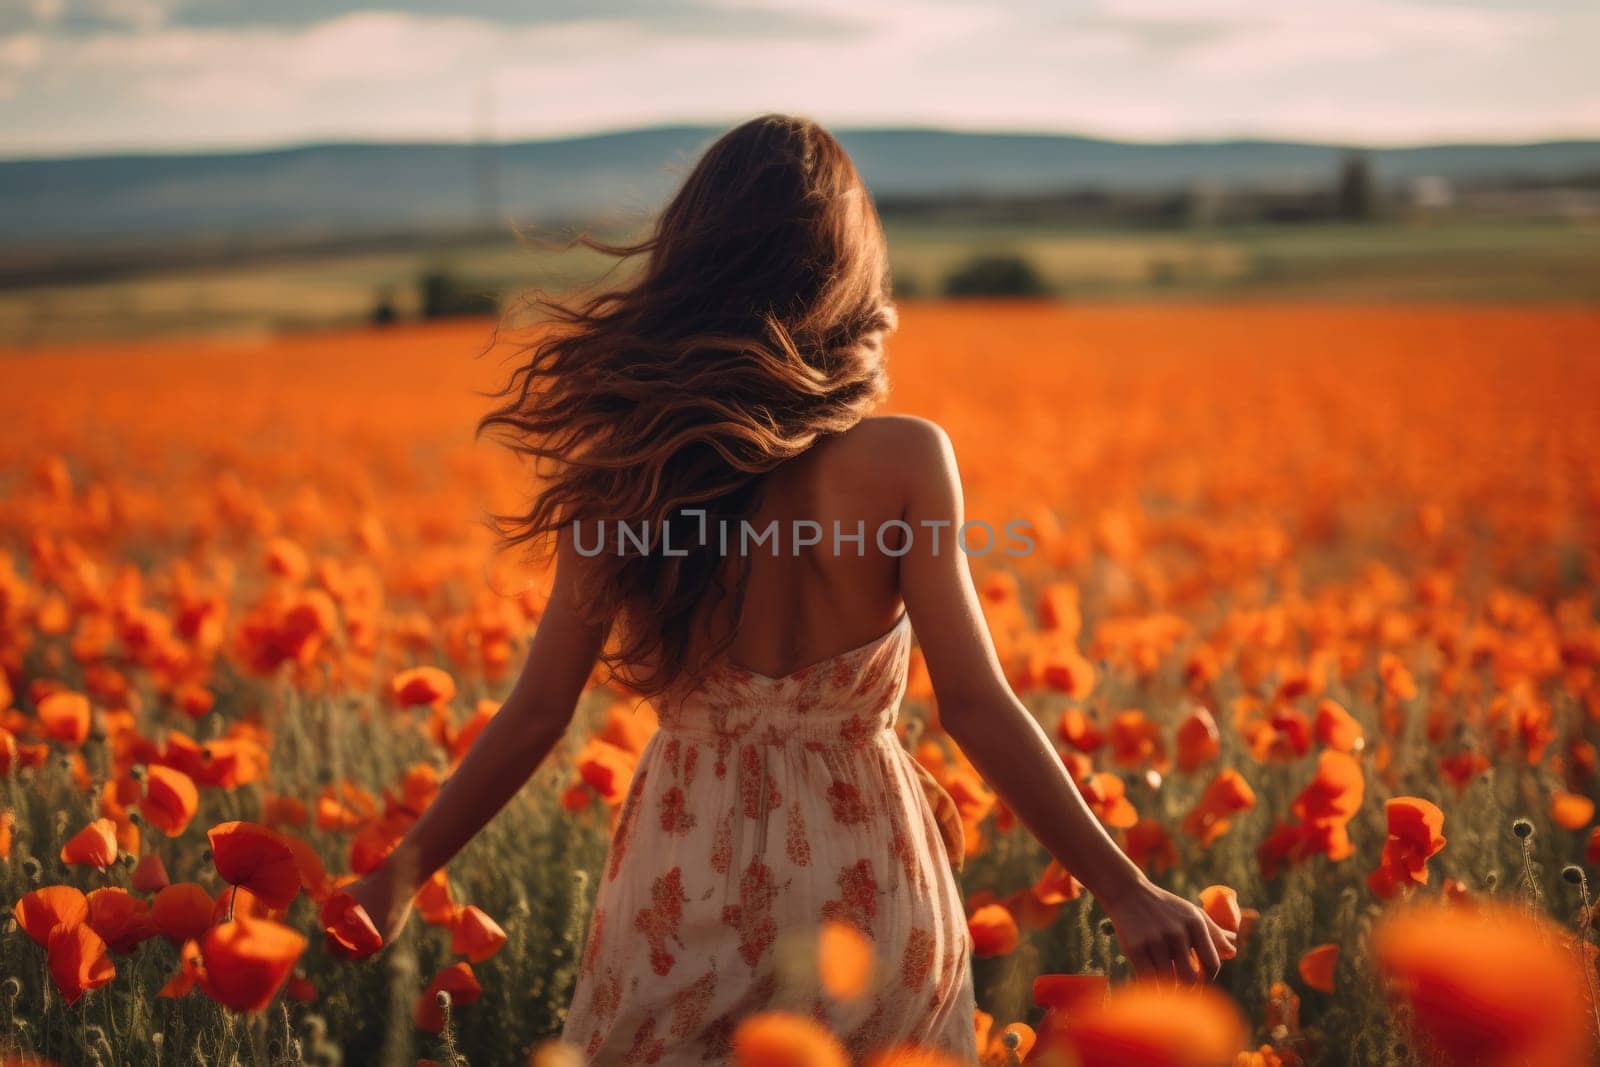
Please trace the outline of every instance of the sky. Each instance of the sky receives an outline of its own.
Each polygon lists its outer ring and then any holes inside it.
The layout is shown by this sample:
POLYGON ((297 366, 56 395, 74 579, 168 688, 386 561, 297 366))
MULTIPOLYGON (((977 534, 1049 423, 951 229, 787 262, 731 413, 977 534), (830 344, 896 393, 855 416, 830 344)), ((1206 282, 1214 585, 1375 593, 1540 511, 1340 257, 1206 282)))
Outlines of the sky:
POLYGON ((904 125, 1081 133, 1135 140, 1210 139, 1250 136, 1385 144, 1600 136, 1600 3, 1591 0, 645 0, 0 0, 0 157, 140 150, 237 149, 331 140, 537 139, 666 123, 729 123, 767 110, 798 112, 838 127, 904 125))

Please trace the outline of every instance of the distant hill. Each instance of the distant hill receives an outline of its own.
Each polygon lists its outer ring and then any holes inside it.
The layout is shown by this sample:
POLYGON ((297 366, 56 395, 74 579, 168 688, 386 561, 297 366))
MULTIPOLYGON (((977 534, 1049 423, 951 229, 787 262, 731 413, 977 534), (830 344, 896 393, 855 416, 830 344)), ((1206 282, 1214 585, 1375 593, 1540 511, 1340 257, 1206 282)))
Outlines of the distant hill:
MULTIPOLYGON (((465 228, 507 215, 533 223, 649 212, 658 207, 701 149, 719 130, 707 127, 664 127, 610 134, 486 147, 460 144, 329 144, 250 153, 116 156, 0 161, 0 241, 52 244, 100 239, 281 237, 465 228)), ((917 129, 851 130, 840 134, 877 196, 923 196, 947 193, 1030 194, 1089 188, 1147 191, 1182 188, 1198 182, 1276 189, 1328 184, 1348 146, 1264 141, 1152 144, 1118 142, 1070 136, 969 133, 917 129)), ((1370 150, 1373 168, 1382 183, 1435 174, 1466 184, 1600 174, 1600 140, 1514 145, 1444 145, 1370 150)))

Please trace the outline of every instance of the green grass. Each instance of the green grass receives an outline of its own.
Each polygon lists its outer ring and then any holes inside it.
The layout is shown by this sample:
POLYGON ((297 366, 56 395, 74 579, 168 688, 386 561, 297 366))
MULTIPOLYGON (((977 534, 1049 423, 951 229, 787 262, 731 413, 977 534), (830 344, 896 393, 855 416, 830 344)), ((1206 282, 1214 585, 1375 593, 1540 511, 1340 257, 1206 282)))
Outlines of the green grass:
MULTIPOLYGON (((890 224, 891 261, 897 285, 906 295, 937 296, 949 274, 971 256, 996 252, 1024 255, 1058 296, 1070 300, 1231 299, 1323 299, 1365 301, 1600 301, 1600 227, 1552 223, 1394 222, 1131 231, 1004 226, 890 224)), ((348 324, 366 320, 384 288, 390 289, 401 316, 415 313, 417 277, 428 270, 444 270, 474 287, 508 296, 532 287, 559 290, 590 280, 606 267, 606 259, 586 250, 570 252, 522 246, 509 240, 462 246, 420 244, 405 251, 318 254, 189 270, 174 269, 79 284, 53 284, 0 291, 0 343, 23 344, 64 340, 202 332, 251 332, 348 324)))

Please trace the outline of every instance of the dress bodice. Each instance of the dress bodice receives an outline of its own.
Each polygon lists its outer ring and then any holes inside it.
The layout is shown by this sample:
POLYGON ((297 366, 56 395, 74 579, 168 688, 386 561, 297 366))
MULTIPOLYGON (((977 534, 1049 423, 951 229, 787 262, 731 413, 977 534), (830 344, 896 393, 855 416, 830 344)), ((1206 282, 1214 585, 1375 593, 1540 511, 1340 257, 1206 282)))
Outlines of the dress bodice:
POLYGON ((893 726, 898 706, 905 692, 911 640, 908 616, 903 613, 891 629, 866 643, 776 678, 721 659, 708 673, 674 693, 658 709, 662 730, 722 742, 782 743, 792 740, 830 744, 860 745, 893 726))

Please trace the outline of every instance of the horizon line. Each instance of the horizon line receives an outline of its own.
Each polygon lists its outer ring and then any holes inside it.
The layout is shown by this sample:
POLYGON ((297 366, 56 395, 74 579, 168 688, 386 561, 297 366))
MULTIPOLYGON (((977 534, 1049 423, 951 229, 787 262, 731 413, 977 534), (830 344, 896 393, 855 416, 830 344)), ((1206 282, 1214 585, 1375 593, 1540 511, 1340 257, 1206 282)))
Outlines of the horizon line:
MULTIPOLYGON (((65 162, 103 159, 217 157, 282 154, 325 148, 433 147, 444 148, 503 148, 537 144, 561 144, 648 133, 690 130, 712 132, 729 129, 744 119, 721 122, 711 118, 632 125, 605 126, 566 133, 490 139, 437 137, 395 138, 338 136, 228 145, 116 146, 0 154, 0 164, 65 162)), ((1545 145, 1600 142, 1600 129, 1582 133, 1551 133, 1521 137, 1450 138, 1438 140, 1377 140, 1253 133, 1190 137, 1146 138, 1072 130, 929 123, 823 124, 836 135, 910 133, 1092 141, 1133 147, 1216 146, 1247 144, 1296 145, 1362 151, 1399 151, 1464 147, 1515 148, 1545 145)))

